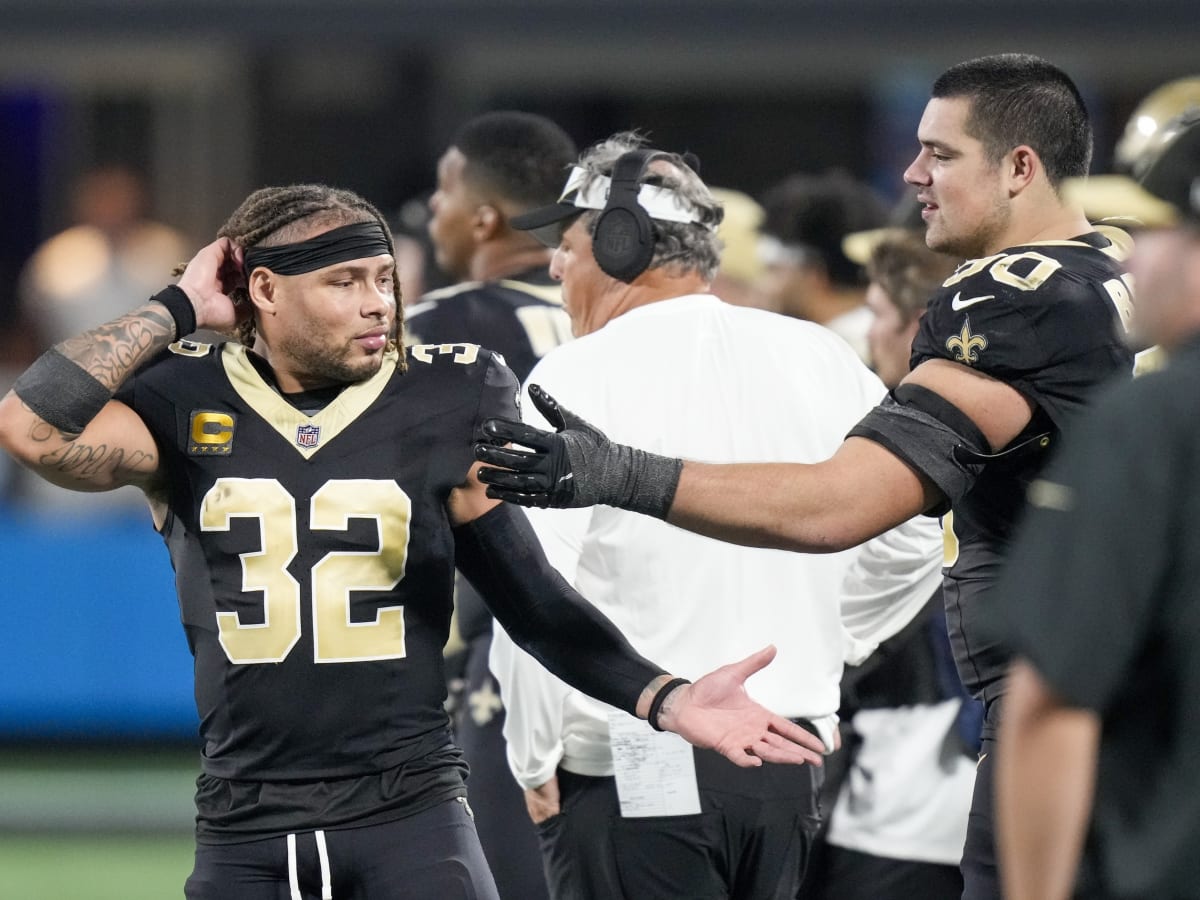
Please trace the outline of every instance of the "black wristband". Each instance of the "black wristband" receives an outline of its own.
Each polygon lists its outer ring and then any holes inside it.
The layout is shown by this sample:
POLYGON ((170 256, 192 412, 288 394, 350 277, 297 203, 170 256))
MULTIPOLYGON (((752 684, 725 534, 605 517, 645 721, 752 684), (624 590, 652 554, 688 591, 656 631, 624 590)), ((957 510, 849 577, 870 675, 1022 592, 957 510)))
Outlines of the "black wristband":
POLYGON ((660 732, 664 730, 658 723, 658 717, 662 706, 670 693, 680 686, 691 683, 689 679, 678 677, 665 683, 656 693, 650 704, 647 716, 647 721, 653 729, 660 732))
POLYGON ((194 306, 185 291, 176 285, 171 285, 155 294, 149 299, 153 302, 158 302, 166 307, 175 323, 176 329, 176 339, 181 339, 197 330, 197 321, 194 306))
POLYGON ((675 495, 683 466, 683 460, 634 449, 631 453, 632 459, 630 470, 633 476, 630 480, 630 489, 620 508, 666 520, 675 495))

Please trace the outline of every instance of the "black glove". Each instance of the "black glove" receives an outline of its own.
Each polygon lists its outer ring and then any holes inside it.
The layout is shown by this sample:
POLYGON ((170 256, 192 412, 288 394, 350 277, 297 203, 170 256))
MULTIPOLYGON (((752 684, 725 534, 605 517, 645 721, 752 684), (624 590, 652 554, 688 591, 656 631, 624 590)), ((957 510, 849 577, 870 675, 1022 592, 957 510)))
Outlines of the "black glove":
POLYGON ((665 519, 677 486, 683 462, 611 442, 601 431, 563 407, 537 385, 529 385, 529 394, 535 406, 557 431, 547 432, 512 420, 496 418, 486 420, 481 427, 488 440, 475 443, 475 458, 498 468, 481 468, 479 479, 488 485, 487 496, 527 506, 548 507, 581 507, 604 504, 665 519), (509 442, 533 449, 525 450, 504 446, 509 442))

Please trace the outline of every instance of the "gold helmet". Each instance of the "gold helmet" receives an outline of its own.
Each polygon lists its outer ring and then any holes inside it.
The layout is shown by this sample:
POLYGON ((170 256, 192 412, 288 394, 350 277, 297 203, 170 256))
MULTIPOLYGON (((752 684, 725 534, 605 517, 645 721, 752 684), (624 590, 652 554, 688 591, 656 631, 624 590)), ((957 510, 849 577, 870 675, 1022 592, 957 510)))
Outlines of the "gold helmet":
POLYGON ((1200 110, 1200 76, 1190 76, 1168 82, 1151 91, 1134 110, 1114 151, 1114 169, 1121 174, 1103 174, 1064 179, 1061 191, 1064 198, 1080 207, 1091 221, 1108 221, 1122 228, 1159 227, 1174 224, 1178 217, 1177 207, 1146 191, 1139 182, 1149 166, 1170 139, 1167 126, 1191 110, 1200 110))
POLYGON ((1156 157, 1164 138, 1165 126, 1191 110, 1200 108, 1200 76, 1192 76, 1171 81, 1157 88, 1147 95, 1133 112, 1115 149, 1114 159, 1118 167, 1140 178, 1151 160, 1156 157))
POLYGON ((1195 223, 1200 221, 1200 105, 1165 123, 1161 140, 1146 150, 1139 160, 1142 187, 1150 193, 1173 206, 1181 217, 1195 223))

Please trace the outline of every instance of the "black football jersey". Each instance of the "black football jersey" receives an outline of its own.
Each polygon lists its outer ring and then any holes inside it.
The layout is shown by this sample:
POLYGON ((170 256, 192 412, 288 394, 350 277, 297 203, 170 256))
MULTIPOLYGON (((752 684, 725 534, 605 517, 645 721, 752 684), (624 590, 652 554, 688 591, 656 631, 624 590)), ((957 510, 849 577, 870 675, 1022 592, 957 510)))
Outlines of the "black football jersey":
POLYGON ((1036 405, 1031 425, 1004 452, 988 459, 974 485, 945 518, 947 619, 961 677, 972 693, 990 698, 996 693, 1010 658, 1006 649, 985 639, 972 623, 994 580, 1024 502, 1026 488, 1045 464, 1065 423, 1082 407, 1098 384, 1113 376, 1132 373, 1132 351, 1122 336, 1131 308, 1131 285, 1121 266, 1122 248, 1101 233, 1091 233, 1074 240, 1017 246, 994 256, 964 262, 932 298, 913 345, 912 368, 929 359, 946 359, 968 365, 1012 386, 1036 405))
MULTIPOLYGON (((406 342, 431 343, 463 341, 479 344, 499 353, 520 381, 524 381, 538 360, 555 347, 571 338, 570 320, 562 306, 561 289, 544 267, 508 279, 486 282, 471 282, 428 293, 418 303, 405 312, 406 342)), ((467 641, 492 632, 492 615, 470 583, 459 579, 456 592, 457 626, 462 638, 467 641)))
POLYGON ((479 422, 490 416, 517 417, 517 380, 495 355, 470 343, 410 347, 406 374, 391 353, 373 379, 349 386, 311 417, 288 404, 255 368, 246 349, 234 342, 216 348, 182 342, 140 371, 118 395, 143 417, 158 442, 169 481, 168 515, 162 529, 175 569, 182 620, 195 661, 195 687, 206 774, 220 778, 259 781, 335 779, 394 769, 446 740, 442 654, 450 621, 454 550, 445 504, 452 489, 466 480, 479 422))
POLYGON ((471 282, 431 292, 406 311, 405 324, 406 343, 471 342, 500 353, 522 382, 539 359, 556 346, 571 338, 570 320, 562 307, 561 290, 543 268, 513 278, 487 282, 471 282))

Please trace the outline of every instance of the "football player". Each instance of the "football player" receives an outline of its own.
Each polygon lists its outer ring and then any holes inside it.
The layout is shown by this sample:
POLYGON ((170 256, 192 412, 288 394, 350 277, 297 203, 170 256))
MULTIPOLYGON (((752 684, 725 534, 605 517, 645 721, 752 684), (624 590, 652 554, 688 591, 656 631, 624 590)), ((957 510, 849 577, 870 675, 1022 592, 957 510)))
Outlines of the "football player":
POLYGON ((1009 674, 997 775, 997 801, 1006 897, 1016 900, 1063 900, 1067 898, 1181 898, 1195 895, 1200 870, 1195 841, 1200 835, 1195 780, 1198 675, 1200 557, 1196 556, 1195 524, 1200 506, 1194 474, 1200 462, 1197 404, 1200 371, 1200 103, 1173 119, 1165 118, 1137 154, 1135 171, 1142 187, 1174 210, 1174 224, 1139 230, 1130 267, 1141 291, 1134 321, 1142 337, 1161 346, 1169 361, 1163 369, 1107 391, 1077 423, 1051 466, 1028 494, 1028 509, 997 592, 1004 599, 1004 623, 1019 654, 1009 674))
MULTIPOLYGON (((460 128, 438 162, 436 191, 431 197, 428 231, 439 266, 460 283, 428 293, 404 311, 407 343, 472 342, 498 352, 522 383, 542 355, 571 337, 570 322, 562 306, 561 291, 549 276, 550 252, 535 239, 509 225, 513 216, 557 199, 564 173, 577 156, 574 142, 558 125, 542 116, 516 111, 492 111, 473 118, 460 128)), ((455 588, 455 626, 447 654, 455 738, 471 768, 471 795, 480 839, 502 896, 545 900, 547 894, 536 832, 527 820, 522 793, 509 774, 503 732, 506 708, 488 666, 493 620, 477 592, 459 576, 455 588)))
POLYGON ((507 630, 548 667, 587 692, 746 765, 819 760, 820 740, 750 701, 741 682, 770 659, 772 649, 687 685, 636 654, 616 629, 551 571, 522 513, 486 497, 473 475, 471 442, 484 416, 516 416, 517 380, 496 356, 471 343, 424 345, 401 352, 392 343, 399 307, 392 238, 378 211, 356 195, 317 184, 253 192, 172 285, 133 312, 55 346, 30 367, 0 403, 0 445, 35 472, 64 487, 100 491, 131 483, 144 490, 175 567, 182 620, 193 655, 204 768, 197 782, 197 859, 185 895, 208 900, 291 897, 498 897, 466 805, 462 758, 449 737, 441 654, 448 632, 454 567, 473 580, 507 630), (197 329, 228 330, 238 326, 241 338, 215 347, 179 340, 197 329))
POLYGON ((490 421, 476 455, 497 467, 480 472, 493 496, 531 505, 571 506, 608 504, 661 517, 678 526, 736 543, 825 553, 855 545, 917 514, 946 515, 945 601, 950 634, 961 679, 987 707, 980 766, 962 865, 967 900, 1000 897, 992 835, 991 755, 1009 649, 981 637, 979 626, 1027 485, 1042 467, 1062 428, 1100 382, 1131 370, 1132 355, 1122 336, 1131 293, 1120 264, 1124 245, 1093 229, 1081 211, 1064 203, 1057 188, 1064 178, 1087 172, 1093 144, 1087 110, 1075 85, 1058 67, 1031 55, 1007 54, 969 60, 949 68, 936 81, 918 128, 919 152, 904 177, 917 190, 929 248, 967 259, 932 298, 915 341, 910 372, 881 405, 862 420, 830 460, 816 464, 709 465, 660 457, 617 445, 535 389, 530 392, 559 433, 538 432, 516 422, 490 421), (533 450, 502 446, 510 441, 533 450))

